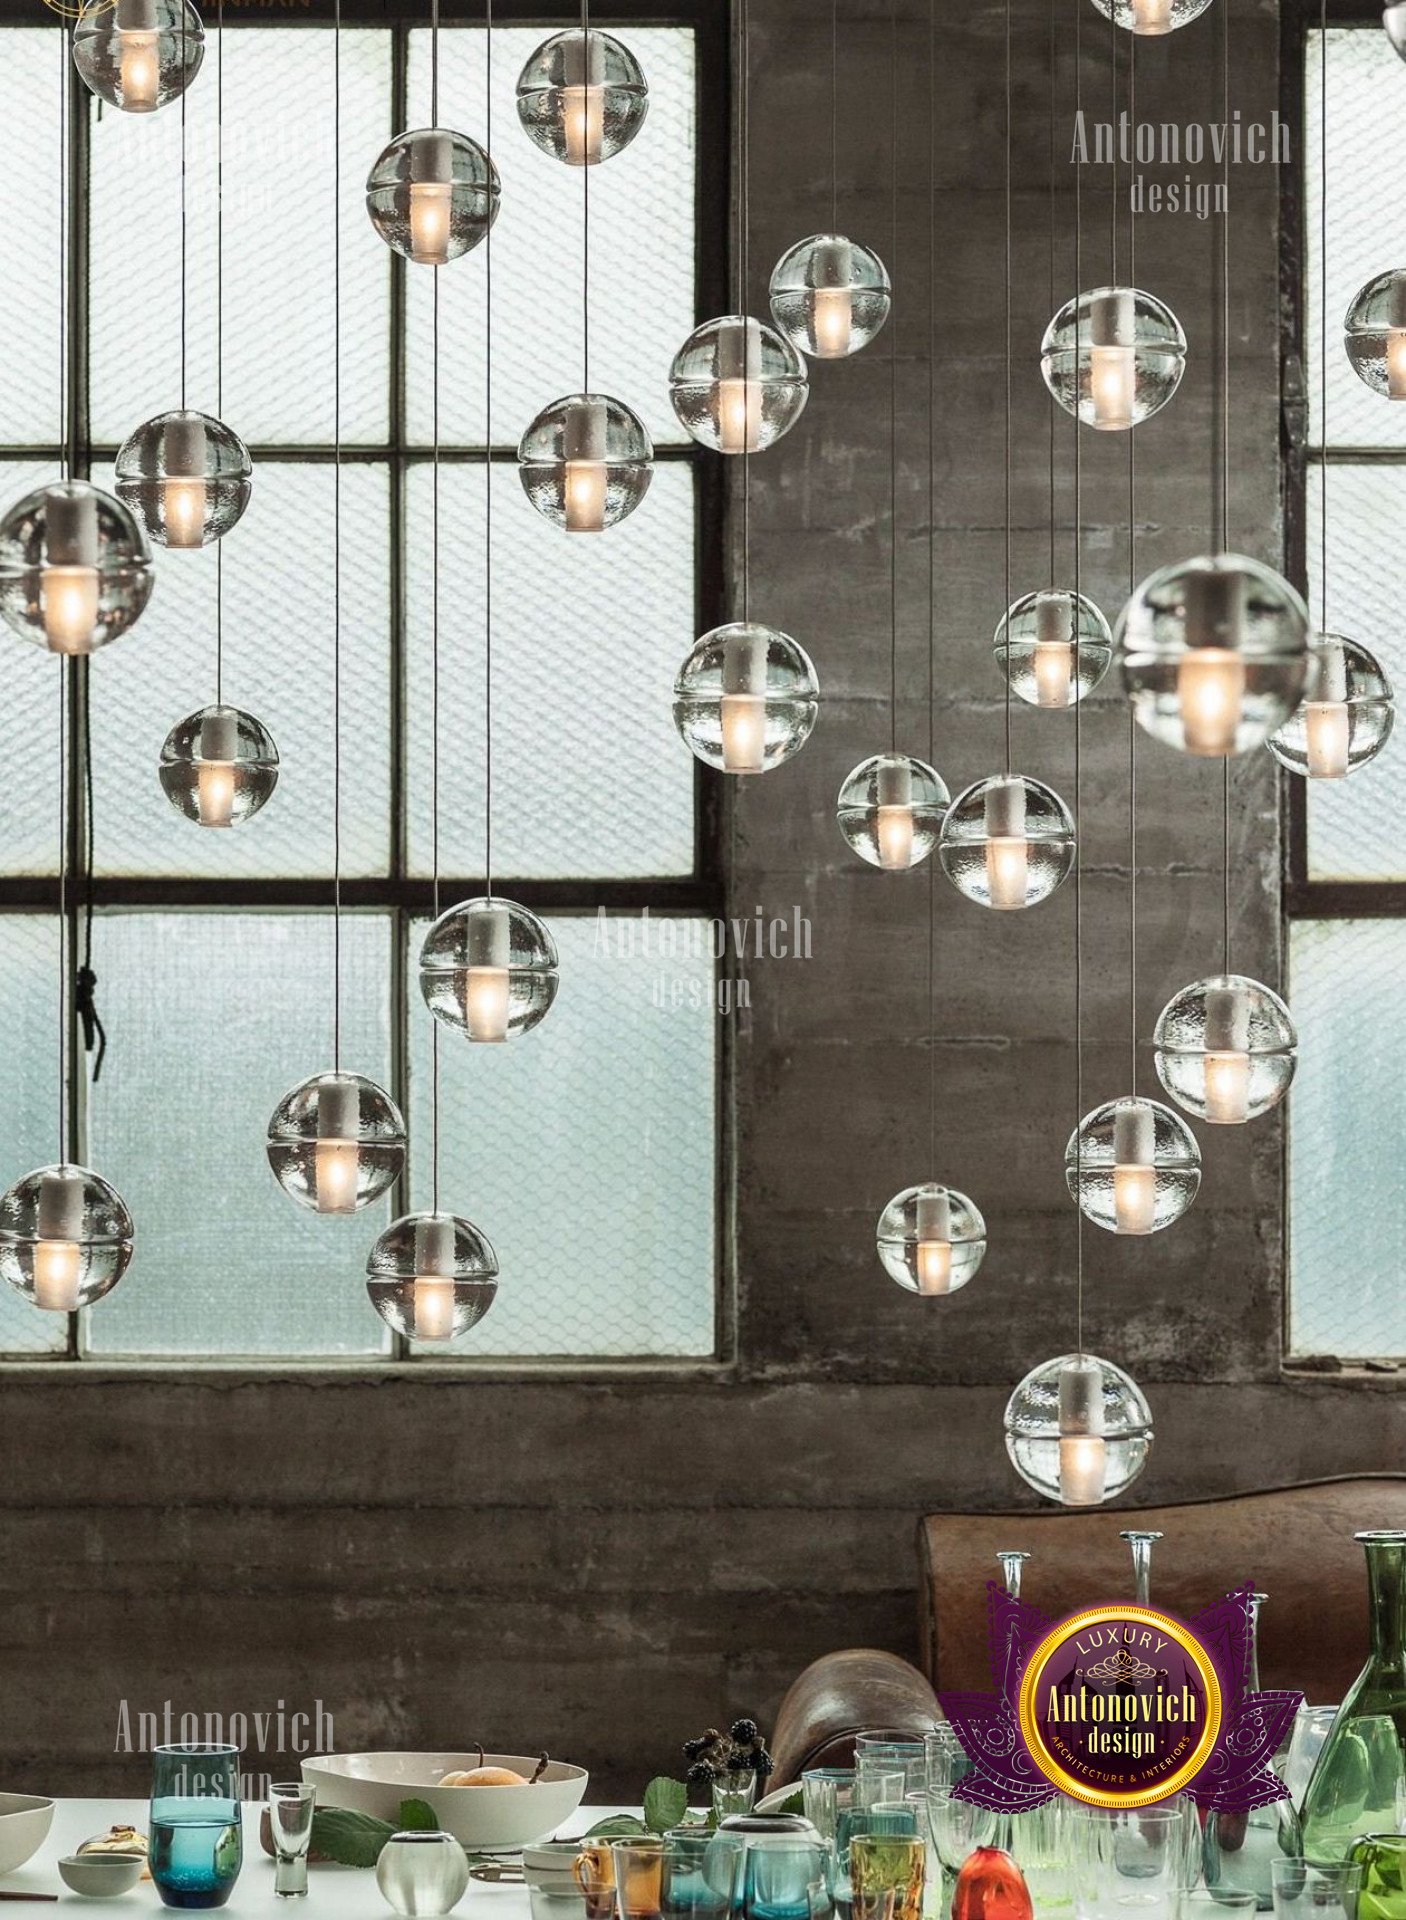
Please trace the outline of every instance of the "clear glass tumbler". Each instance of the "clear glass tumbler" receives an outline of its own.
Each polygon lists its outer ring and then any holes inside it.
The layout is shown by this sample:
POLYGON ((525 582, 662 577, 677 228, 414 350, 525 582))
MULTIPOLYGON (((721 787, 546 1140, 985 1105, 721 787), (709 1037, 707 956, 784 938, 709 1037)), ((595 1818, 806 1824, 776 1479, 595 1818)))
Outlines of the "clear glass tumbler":
POLYGON ((276 1862, 275 1894, 285 1897, 304 1895, 308 1892, 307 1863, 315 1804, 315 1788, 300 1781, 272 1783, 269 1788, 268 1806, 271 1836, 276 1862))

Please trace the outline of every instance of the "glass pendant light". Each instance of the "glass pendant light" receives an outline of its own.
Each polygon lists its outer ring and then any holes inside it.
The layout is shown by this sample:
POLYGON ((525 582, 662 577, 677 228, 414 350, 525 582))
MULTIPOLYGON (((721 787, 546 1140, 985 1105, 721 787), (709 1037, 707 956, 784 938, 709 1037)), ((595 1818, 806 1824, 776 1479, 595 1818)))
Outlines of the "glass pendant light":
POLYGON ((516 83, 517 117, 533 144, 550 156, 573 167, 591 166, 610 159, 630 145, 644 124, 648 109, 648 90, 641 67, 629 49, 611 35, 590 28, 570 30, 553 35, 528 58, 516 83))
POLYGON ((1010 1459, 1024 1482, 1044 1497, 1070 1507, 1097 1506, 1122 1494, 1141 1474, 1153 1441, 1152 1417, 1146 1399, 1130 1375, 1107 1360, 1081 1352, 1054 1358, 1027 1374, 1012 1393, 1005 1412, 1006 1445, 1010 1459))
POLYGON ((68 1314, 96 1302, 112 1290, 125 1273, 133 1252, 133 1222, 124 1202, 110 1184, 88 1168, 64 1163, 41 1168, 23 1177, 0 1198, 0 1275, 34 1307, 68 1314))
POLYGON ((808 396, 808 378, 803 361, 792 343, 767 325, 744 315, 727 315, 704 323, 692 333, 674 357, 669 374, 670 400, 678 421, 695 441, 727 455, 740 455, 765 450, 786 434, 799 420, 808 396))
POLYGON ((796 350, 814 359, 844 359, 868 345, 880 332, 890 313, 891 289, 887 268, 874 252, 840 234, 815 234, 797 243, 779 258, 770 278, 770 306, 778 330, 796 350))
POLYGON ((1030 777, 1006 774, 975 782, 952 802, 943 821, 939 841, 940 860, 947 877, 966 898, 995 910, 1019 910, 1047 899, 1070 873, 1075 857, 1075 825, 1067 807, 1053 790, 1030 777))
POLYGON ((949 802, 948 789, 934 769, 921 759, 895 753, 884 753, 867 758, 851 771, 840 789, 837 812, 840 829, 848 845, 868 863, 886 871, 905 871, 921 863, 933 853, 949 802))
POLYGON ((1341 779, 1374 760, 1391 736, 1394 720, 1394 693, 1383 667, 1364 646, 1339 634, 1319 632, 1310 645, 1305 699, 1266 743, 1277 761, 1290 772, 1314 781, 1341 779))
POLYGON ((127 113, 151 113, 182 95, 199 72, 204 56, 204 34, 200 16, 188 0, 115 0, 115 4, 79 8, 73 33, 73 63, 86 86, 104 102, 127 113))
POLYGON ((1029 704, 1045 709, 1068 709, 1099 685, 1112 658, 1112 638, 1107 620, 1091 599, 1068 588, 1048 588, 1024 595, 1010 606, 996 628, 993 644, 994 655, 1014 694, 1029 704))
POLYGON ((1156 739, 1193 755, 1224 758, 1263 744, 1296 710, 1308 672, 1307 609, 1295 590, 1272 569, 1244 556, 1223 552, 1162 568, 1144 580, 1121 613, 1115 635, 1125 687, 1139 724, 1156 739))
POLYGON ((618 524, 641 503, 652 479, 653 448, 649 435, 638 417, 624 404, 607 396, 583 393, 558 400, 540 412, 522 436, 518 450, 520 478, 528 500, 542 516, 569 532, 598 532, 618 524))
POLYGON ((818 686, 814 669, 804 650, 788 634, 745 620, 713 629, 697 641, 675 679, 673 712, 676 729, 692 753, 704 763, 728 774, 766 773, 799 752, 814 728, 818 707, 818 686))
POLYGON ((1041 344, 1041 367, 1046 386, 1061 407, 1085 424, 1104 431, 1128 430, 1161 410, 1175 394, 1185 369, 1187 345, 1183 330, 1171 310, 1150 294, 1134 288, 1104 287, 1070 300, 1051 320, 1041 344))
POLYGON ((1389 0, 1383 11, 1383 27, 1392 46, 1399 56, 1406 60, 1406 0, 1389 0))
POLYGON ((416 264, 440 267, 479 246, 497 216, 500 198, 499 175, 487 152, 469 137, 434 126, 401 134, 382 151, 367 178, 366 205, 373 227, 390 248, 416 264))
POLYGON ((1163 1104, 1134 1096, 1109 1101, 1085 1116, 1071 1136, 1066 1149, 1066 1182, 1070 1194, 1087 1219, 1108 1231, 1125 1236, 1143 1236, 1162 1230, 1180 1218, 1193 1202, 1201 1181, 1201 1157, 1195 1137, 1180 1116, 1163 1104))
POLYGON ((986 1252, 986 1228, 982 1215, 971 1200, 954 1189, 930 1182, 901 1191, 888 1203, 879 1219, 876 1238, 880 1261, 889 1277, 906 1290, 928 1297, 944 1296, 960 1290, 974 1277, 986 1252))
POLYGON ((1360 289, 1350 305, 1344 323, 1344 344, 1349 362, 1358 378, 1374 392, 1391 400, 1406 400, 1406 269, 1394 269, 1377 276, 1360 289))
POLYGON ((445 1343, 466 1332, 482 1319, 496 1298, 499 1270, 497 1256, 487 1238, 468 1220, 439 1210, 410 1214, 394 1222, 375 1242, 367 1259, 367 1292, 377 1313, 396 1333, 421 1343, 445 1343))
POLYGON ((498 897, 471 899, 446 911, 432 924, 422 944, 419 966, 420 989, 431 1014, 444 1025, 474 1042, 501 1042, 533 1029, 545 1017, 554 1002, 559 982, 559 961, 556 946, 545 924, 521 905, 498 897))
POLYGON ((292 1088, 277 1105, 268 1124, 266 1150, 271 1170, 280 1187, 301 1206, 320 1214, 349 1214, 360 1211, 382 1195, 404 1169, 407 1139, 405 1124, 396 1103, 375 1082, 359 1074, 337 1071, 320 1073, 292 1088))
POLYGON ((193 713, 170 730, 161 750, 159 777, 163 791, 176 810, 199 826, 217 829, 238 826, 258 813, 273 793, 280 773, 277 748, 267 728, 254 715, 219 703, 193 713))
POLYGON ((1162 1085, 1183 1110, 1210 1124, 1242 1124, 1271 1110, 1286 1094, 1295 1072, 1297 1035, 1286 1004, 1273 990, 1245 976, 1224 974, 1192 983, 1177 993, 1161 1012, 1154 1033, 1156 1069, 1162 1085))
POLYGON ((1092 0, 1095 7, 1106 18, 1136 35, 1150 37, 1163 36, 1189 24, 1205 12, 1212 0, 1092 0))
POLYGON ((17 502, 0 521, 0 615, 16 632, 57 654, 88 655, 125 634, 145 610, 155 580, 145 534, 123 502, 85 482, 68 480, 38 488, 17 502))
POLYGON ((154 541, 171 549, 198 549, 218 540, 239 521, 250 499, 252 464, 240 436, 213 416, 181 408, 155 417, 136 429, 121 447, 116 460, 117 494, 137 515, 154 541))

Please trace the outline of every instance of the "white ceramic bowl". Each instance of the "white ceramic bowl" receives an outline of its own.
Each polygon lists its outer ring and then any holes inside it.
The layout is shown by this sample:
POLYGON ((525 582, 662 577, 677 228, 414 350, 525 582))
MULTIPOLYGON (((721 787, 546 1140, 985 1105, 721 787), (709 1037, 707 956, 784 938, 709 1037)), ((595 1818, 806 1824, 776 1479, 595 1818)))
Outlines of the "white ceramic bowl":
MULTIPOLYGON (((394 1823, 402 1800, 418 1797, 433 1808, 443 1830, 452 1834, 469 1851, 513 1850, 553 1833, 580 1805, 589 1779, 586 1770, 553 1760, 535 1786, 440 1787, 443 1774, 471 1769, 479 1764, 478 1752, 465 1753, 436 1752, 327 1755, 302 1760, 303 1778, 315 1787, 319 1804, 365 1812, 394 1823)), ((483 1764, 511 1769, 529 1779, 538 1764, 536 1756, 485 1754, 483 1764)))
POLYGON ((54 1800, 37 1796, 14 1793, 0 1793, 0 1876, 16 1871, 30 1859, 47 1838, 53 1818, 54 1800))
POLYGON ((145 1857, 138 1855, 88 1853, 62 1857, 57 1864, 60 1877, 73 1892, 86 1897, 105 1898, 117 1897, 136 1886, 146 1866, 145 1857))

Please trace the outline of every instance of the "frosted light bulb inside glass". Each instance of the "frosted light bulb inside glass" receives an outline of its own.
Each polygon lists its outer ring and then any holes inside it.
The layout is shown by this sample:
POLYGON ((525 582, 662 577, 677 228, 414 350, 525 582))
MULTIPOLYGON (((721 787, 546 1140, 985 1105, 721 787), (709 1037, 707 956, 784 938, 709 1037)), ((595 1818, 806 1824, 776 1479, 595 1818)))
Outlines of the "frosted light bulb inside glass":
POLYGON ((154 31, 128 29, 121 32, 120 76, 124 111, 132 112, 151 112, 156 110, 159 101, 160 69, 158 34, 154 31))
POLYGON ((100 611, 100 578, 98 566, 99 532, 96 497, 90 492, 72 495, 54 491, 47 505, 46 562, 41 572, 40 595, 45 635, 50 651, 62 653, 85 653, 91 650, 100 611))
POLYGON ((164 481, 164 521, 168 548, 189 549, 202 547, 207 503, 206 486, 203 477, 171 476, 164 481))
POLYGON ((767 648, 765 632, 744 627, 731 639, 723 663, 720 727, 724 770, 733 774, 762 771, 765 763, 767 648))
POLYGON ((814 332, 817 354, 822 357, 844 357, 850 352, 853 329, 853 296, 850 287, 821 287, 814 289, 814 332))
POLYGON ((876 836, 880 869, 907 871, 913 864, 915 825, 912 792, 912 767, 908 762, 893 760, 881 764, 878 770, 878 803, 876 817, 876 836))
POLYGON ((1406 328, 1392 327, 1386 333, 1386 357, 1387 395, 1390 400, 1406 400, 1406 328))
POLYGON ((1036 608, 1037 630, 1034 652, 1034 670, 1038 707, 1062 709, 1068 707, 1074 663, 1074 606, 1068 595, 1049 593, 1040 596, 1036 608))
POLYGON ((990 902, 993 909, 1017 909, 1026 906, 1029 878, 1028 867, 1029 845, 1025 830, 1025 791, 1022 781, 1011 779, 992 782, 984 797, 986 839, 985 856, 990 902))
POLYGON ((40 1239, 34 1248, 34 1305, 51 1311, 66 1312, 75 1311, 79 1303, 80 1249, 76 1241, 40 1239))
POLYGON ((925 1296, 940 1296, 950 1292, 952 1275, 951 1215, 950 1196, 945 1189, 934 1193, 920 1193, 917 1202, 917 1235, 916 1261, 918 1292, 925 1296))
POLYGON ((1107 430, 1122 430, 1133 426, 1136 391, 1135 320, 1134 293, 1129 289, 1117 289, 1094 296, 1090 304, 1090 396, 1093 426, 1107 430))
POLYGON ((604 121, 604 88, 599 85, 572 85, 563 89, 563 122, 566 140, 566 164, 577 166, 597 164, 602 156, 604 121))
POLYGON ((317 1212, 326 1214, 355 1212, 360 1155, 358 1143, 353 1140, 319 1138, 314 1145, 314 1178, 317 1195, 317 1212))
POLYGON ((1146 1235, 1154 1230, 1156 1192, 1155 1143, 1155 1119, 1149 1103, 1136 1099, 1119 1102, 1114 1121, 1114 1191, 1115 1231, 1121 1234, 1146 1235))
POLYGON ((1133 0, 1133 31, 1138 34, 1151 36, 1168 33, 1171 29, 1171 0, 1133 0))
POLYGON ((1250 1084, 1249 1034, 1250 1008, 1248 995, 1233 987, 1209 988, 1205 997, 1205 1120, 1218 1124, 1244 1124, 1249 1118, 1250 1084))
POLYGON ((466 917, 466 965, 463 984, 465 1029, 470 1041, 501 1042, 508 1038, 510 1003, 510 980, 509 973, 510 927, 507 911, 500 903, 486 902, 472 906, 466 917))
POLYGON ((414 181, 409 186, 409 213, 412 259, 417 263, 439 266, 447 263, 451 228, 452 182, 414 181))
POLYGON ((1351 720, 1347 704, 1347 659, 1343 644, 1327 638, 1316 649, 1317 678, 1312 688, 1316 697, 1303 703, 1305 737, 1306 773, 1309 778, 1336 779, 1344 777, 1349 767, 1351 741, 1351 720))
POLYGON ((1233 752, 1246 683, 1245 665, 1241 656, 1235 649, 1202 646, 1189 649, 1178 664, 1178 695, 1188 753, 1222 757, 1233 752))
POLYGON ((1106 1424, 1101 1366, 1082 1355, 1061 1368, 1058 1383, 1059 1454, 1059 1498, 1062 1504, 1073 1506, 1098 1505, 1104 1500, 1107 1474, 1106 1424))
POLYGON ((235 769, 232 760, 201 761, 197 767, 197 803, 200 825, 212 828, 227 828, 232 825, 235 791, 235 769))
POLYGON ((607 488, 607 470, 604 461, 568 460, 565 465, 565 510, 567 531, 600 531, 604 528, 607 488))
POLYGON ((759 451, 761 412, 761 387, 759 382, 745 379, 727 378, 718 382, 718 427, 720 452, 728 454, 759 451))
POLYGON ((452 1279, 437 1275, 423 1274, 416 1276, 413 1287, 414 1338, 421 1341, 447 1340, 453 1336, 454 1304, 454 1284, 452 1279))

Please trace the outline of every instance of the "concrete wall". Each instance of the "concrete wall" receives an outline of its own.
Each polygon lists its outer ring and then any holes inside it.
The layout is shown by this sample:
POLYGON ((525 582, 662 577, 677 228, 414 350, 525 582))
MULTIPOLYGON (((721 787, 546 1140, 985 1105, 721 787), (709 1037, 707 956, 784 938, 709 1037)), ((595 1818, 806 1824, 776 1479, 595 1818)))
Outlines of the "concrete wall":
MULTIPOLYGON (((585 1379, 127 1376, 89 1367, 17 1370, 0 1382, 0 1778, 6 1786, 142 1792, 145 1762, 114 1750, 120 1705, 251 1712, 325 1702, 341 1744, 546 1746, 592 1765, 598 1793, 635 1795, 687 1734, 736 1710, 771 1715, 791 1675, 826 1648, 864 1642, 915 1652, 913 1522, 924 1509, 1029 1504, 1003 1453, 1000 1411, 1015 1380, 1072 1342, 1076 1230, 1062 1182, 1062 1148, 1075 1116, 1072 885, 1029 915, 984 914, 939 881, 935 904, 940 1155, 931 1169, 926 1150, 928 874, 879 876, 847 855, 832 821, 841 776, 888 740, 887 343, 847 365, 819 369, 807 417, 753 472, 753 611, 799 636, 817 659, 826 705, 813 741, 792 765, 738 793, 733 829, 735 910, 810 913, 814 959, 753 968, 753 1006, 736 1031, 737 1362, 719 1374, 585 1379), (939 1305, 901 1295, 876 1266, 873 1223, 890 1194, 936 1170, 986 1210, 992 1247, 977 1282, 939 1305)), ((1282 1131, 1273 1120, 1207 1139, 1204 1195, 1177 1230, 1142 1244, 1086 1233, 1088 1344, 1133 1368, 1153 1400, 1158 1444, 1138 1496, 1155 1501, 1395 1463, 1406 1434, 1398 1396, 1349 1383, 1280 1381, 1282 1131)), ((988 643, 1002 604, 1002 10, 989 3, 940 9, 936 477, 937 762, 954 791, 1000 765, 1003 702, 988 643)), ((927 741, 927 19, 902 19, 901 224, 897 253, 901 742, 921 752, 927 741)), ((1154 1088, 1147 1038, 1165 996, 1219 962, 1219 775, 1147 743, 1141 753, 1140 1085, 1154 1088)), ((1139 433, 1138 572, 1207 546, 1211 226, 1166 215, 1138 223, 1138 278, 1172 302, 1192 339, 1191 370, 1175 403, 1139 433)), ((825 8, 816 0, 753 0, 752 305, 782 245, 826 221, 825 8)), ((1047 313, 1045 9, 1017 0, 1014 590, 1045 583, 1047 415, 1035 357, 1047 313)), ((1084 718, 1085 1105, 1128 1090, 1127 714, 1109 686, 1084 718)), ((1233 544, 1277 557, 1278 177, 1244 166, 1233 179, 1233 544)), ((842 31, 842 224, 887 249, 889 29, 885 10, 848 1, 842 31)), ((1267 758, 1235 768, 1234 885, 1236 956, 1272 982, 1278 975, 1276 795, 1267 758)), ((1084 435, 1084 584, 1113 613, 1127 584, 1125 439, 1084 435)), ((1154 120, 1216 116, 1216 13, 1138 56, 1141 107, 1154 120)), ((1278 102, 1274 9, 1233 0, 1234 101, 1250 119, 1278 102)), ((1073 722, 1018 710, 1015 761, 1072 797, 1073 722)), ((1068 191, 1074 0, 1060 0, 1060 298, 1074 286, 1068 191)), ((1085 104, 1106 117, 1110 29, 1084 9, 1085 104)), ((1085 282, 1105 277, 1107 177, 1085 192, 1085 282)), ((1061 415, 1058 449, 1061 550, 1070 553, 1072 426, 1061 415)))

